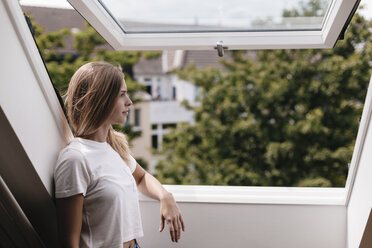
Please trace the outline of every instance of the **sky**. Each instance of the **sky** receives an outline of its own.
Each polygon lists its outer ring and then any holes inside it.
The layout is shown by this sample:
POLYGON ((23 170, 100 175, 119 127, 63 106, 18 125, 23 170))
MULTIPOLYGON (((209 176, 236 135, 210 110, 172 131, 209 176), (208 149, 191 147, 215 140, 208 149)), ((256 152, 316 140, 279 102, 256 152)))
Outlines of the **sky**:
MULTIPOLYGON (((196 11, 193 2, 197 3, 198 9, 200 12, 203 8, 202 3, 205 3, 209 1, 191 0, 186 1, 178 0, 161 0, 157 1, 139 0, 129 0, 125 1, 121 0, 103 0, 103 2, 110 3, 119 3, 125 6, 126 12, 131 14, 136 15, 138 11, 131 11, 135 8, 139 8, 143 10, 142 15, 150 17, 154 12, 154 8, 163 8, 166 12, 166 8, 161 6, 175 6, 172 10, 177 8, 180 2, 190 4, 182 7, 182 12, 186 13, 189 11, 196 11), (151 2, 155 3, 157 4, 151 7, 151 2)), ((259 5, 250 5, 250 9, 252 9, 249 13, 255 13, 258 17, 262 12, 272 11, 272 16, 276 16, 279 9, 280 11, 283 7, 290 8, 296 0, 285 0, 279 1, 265 0, 261 0, 259 5), (266 7, 270 5, 270 9, 266 7)), ((243 0, 229 0, 227 5, 224 6, 225 1, 220 0, 216 0, 212 3, 222 8, 217 7, 221 15, 228 12, 228 10, 232 11, 234 16, 241 14, 247 16, 248 13, 236 11, 246 9, 241 7, 249 1, 243 0)), ((68 8, 72 8, 70 4, 65 0, 20 0, 21 5, 43 6, 47 7, 68 8)), ((359 12, 360 13, 369 19, 372 19, 372 0, 361 0, 361 5, 365 5, 365 9, 359 12)), ((206 13, 212 15, 216 15, 213 10, 206 13)), ((180 13, 173 12, 173 15, 180 16, 180 13)), ((204 7, 208 9, 208 6, 204 7)))

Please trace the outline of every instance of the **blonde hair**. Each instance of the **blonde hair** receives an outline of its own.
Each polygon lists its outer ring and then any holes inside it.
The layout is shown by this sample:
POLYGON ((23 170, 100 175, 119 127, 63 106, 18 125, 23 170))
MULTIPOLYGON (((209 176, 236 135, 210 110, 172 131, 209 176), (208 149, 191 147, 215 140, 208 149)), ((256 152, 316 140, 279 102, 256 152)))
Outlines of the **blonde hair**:
MULTIPOLYGON (((124 76, 119 66, 116 67, 106 62, 90 62, 80 67, 71 78, 67 92, 67 114, 75 136, 82 137, 92 134, 105 122, 111 113, 119 95, 124 76)), ((111 125, 108 132, 107 141, 111 146, 121 157, 129 165, 129 155, 130 151, 125 134, 115 131, 111 125)))

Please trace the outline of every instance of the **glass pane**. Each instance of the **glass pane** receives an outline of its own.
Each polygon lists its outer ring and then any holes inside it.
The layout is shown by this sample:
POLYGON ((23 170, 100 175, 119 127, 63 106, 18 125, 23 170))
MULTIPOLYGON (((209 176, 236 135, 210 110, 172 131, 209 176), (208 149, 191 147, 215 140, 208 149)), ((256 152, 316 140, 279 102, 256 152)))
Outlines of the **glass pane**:
POLYGON ((152 148, 157 149, 158 147, 158 136, 156 135, 152 135, 152 148))
POLYGON ((134 125, 137 127, 140 126, 140 109, 135 109, 135 121, 134 125))
POLYGON ((232 0, 228 1, 172 0, 159 0, 155 1, 139 0, 134 1, 122 0, 100 0, 101 4, 113 15, 126 33, 147 33, 170 32, 207 32, 218 31, 222 32, 237 31, 256 31, 313 30, 321 30, 324 18, 331 3, 331 0, 282 0, 278 1, 264 0, 232 0))

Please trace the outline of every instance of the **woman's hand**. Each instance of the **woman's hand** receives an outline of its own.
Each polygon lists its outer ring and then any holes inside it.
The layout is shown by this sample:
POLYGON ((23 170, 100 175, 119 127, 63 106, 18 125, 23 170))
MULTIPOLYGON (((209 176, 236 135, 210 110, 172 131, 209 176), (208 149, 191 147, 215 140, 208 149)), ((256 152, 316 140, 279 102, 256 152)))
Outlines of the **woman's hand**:
POLYGON ((171 193, 167 193, 164 197, 160 199, 160 224, 159 231, 161 232, 164 228, 164 221, 166 221, 168 226, 172 242, 176 242, 180 239, 181 233, 181 228, 183 232, 184 230, 184 222, 180 211, 171 193))
POLYGON ((138 188, 142 193, 154 199, 160 200, 160 223, 159 232, 163 231, 164 227, 164 221, 166 221, 169 229, 172 242, 176 242, 180 239, 181 233, 181 228, 184 232, 184 222, 179 209, 171 193, 165 190, 165 189, 160 183, 157 179, 147 172, 137 163, 135 171, 133 172, 133 176, 137 182, 138 188))

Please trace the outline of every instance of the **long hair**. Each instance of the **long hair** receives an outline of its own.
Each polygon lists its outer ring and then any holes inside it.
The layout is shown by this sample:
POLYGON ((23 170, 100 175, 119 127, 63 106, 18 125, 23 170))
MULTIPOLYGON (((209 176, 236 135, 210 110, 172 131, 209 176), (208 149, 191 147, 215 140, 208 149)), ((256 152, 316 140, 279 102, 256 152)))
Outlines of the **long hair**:
MULTIPOLYGON (((90 62, 80 67, 71 78, 67 92, 67 112, 75 137, 83 137, 91 134, 97 131, 100 126, 105 122, 110 115, 118 98, 124 76, 120 67, 116 67, 106 62, 90 62)), ((129 163, 129 148, 127 140, 124 134, 115 131, 111 125, 108 132, 107 141, 128 165, 129 163)))

